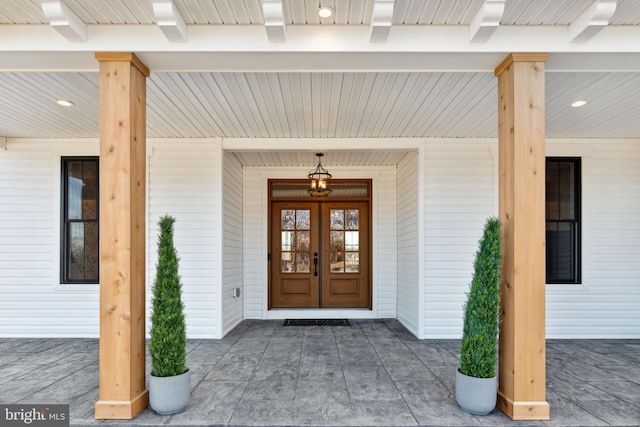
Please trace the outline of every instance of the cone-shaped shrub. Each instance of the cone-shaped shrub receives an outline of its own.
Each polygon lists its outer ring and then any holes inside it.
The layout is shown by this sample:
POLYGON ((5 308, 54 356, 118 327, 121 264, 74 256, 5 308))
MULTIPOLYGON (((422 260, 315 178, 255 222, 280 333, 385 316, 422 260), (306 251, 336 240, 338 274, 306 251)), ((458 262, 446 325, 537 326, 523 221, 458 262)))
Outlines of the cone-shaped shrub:
POLYGON ((179 261, 173 240, 173 226, 175 219, 169 216, 162 216, 159 221, 160 232, 158 246, 158 260, 153 288, 153 293, 151 323, 151 337, 149 350, 151 355, 151 375, 159 377, 165 377, 179 375, 185 373, 188 369, 186 365, 186 330, 184 312, 184 306, 181 299, 181 284, 178 265, 179 261))
POLYGON ((473 276, 467 301, 464 307, 464 321, 459 372, 465 375, 478 378, 490 378, 495 376, 497 344, 499 328, 501 264, 501 223, 498 218, 492 217, 487 220, 475 259, 473 276))

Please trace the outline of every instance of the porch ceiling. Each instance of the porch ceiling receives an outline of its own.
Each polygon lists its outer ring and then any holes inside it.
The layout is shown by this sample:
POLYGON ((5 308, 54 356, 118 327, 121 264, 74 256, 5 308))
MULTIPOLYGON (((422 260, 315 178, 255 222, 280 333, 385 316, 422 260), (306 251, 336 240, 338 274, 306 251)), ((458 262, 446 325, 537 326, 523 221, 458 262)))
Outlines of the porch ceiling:
MULTIPOLYGON (((396 0, 388 43, 368 43, 374 0, 282 0, 287 36, 285 43, 269 43, 266 37, 261 0, 173 0, 189 29, 185 43, 170 43, 158 28, 151 0, 63 0, 65 4, 86 27, 87 42, 70 42, 51 27, 39 0, 0 0, 0 138, 98 138, 98 64, 93 57, 94 51, 133 50, 153 71, 148 81, 148 138, 497 138, 497 82, 491 71, 511 51, 549 51, 546 76, 547 102, 546 132, 548 137, 579 138, 640 138, 640 1, 619 0, 606 28, 587 43, 570 43, 567 28, 586 14, 596 0, 507 0, 496 35, 485 43, 469 43, 469 25, 481 11, 485 0, 396 0), (335 16, 325 20, 318 17, 317 8, 320 3, 334 6, 335 16), (67 109, 56 104, 55 99, 70 99, 76 106, 67 109), (589 103, 581 108, 570 108, 571 102, 585 98, 589 103)), ((246 157, 246 165, 259 162, 246 157)), ((281 160, 273 159, 267 164, 278 165, 281 160)), ((390 158, 377 160, 382 163, 395 161, 390 158)))
MULTIPOLYGON (((492 74, 465 72, 386 73, 153 73, 148 81, 148 137, 204 138, 209 137, 246 138, 361 138, 414 137, 474 138, 497 137, 497 83, 492 74)), ((98 73, 54 73, 0 72, 0 136, 40 138, 98 137, 98 73), (71 99, 76 105, 68 109, 55 104, 56 99, 71 99)), ((547 99, 547 137, 586 138, 639 138, 640 73, 570 73, 548 72, 546 77, 547 99), (589 100, 583 108, 571 108, 569 104, 578 99, 589 100)))

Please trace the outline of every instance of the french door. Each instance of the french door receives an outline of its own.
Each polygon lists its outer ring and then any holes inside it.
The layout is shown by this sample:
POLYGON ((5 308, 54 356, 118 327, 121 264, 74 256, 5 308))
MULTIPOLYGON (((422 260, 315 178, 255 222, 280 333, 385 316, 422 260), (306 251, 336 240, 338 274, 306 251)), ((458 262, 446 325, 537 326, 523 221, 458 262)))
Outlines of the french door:
POLYGON ((271 203, 270 242, 270 308, 371 308, 369 203, 365 202, 333 201, 329 202, 285 201, 271 203))

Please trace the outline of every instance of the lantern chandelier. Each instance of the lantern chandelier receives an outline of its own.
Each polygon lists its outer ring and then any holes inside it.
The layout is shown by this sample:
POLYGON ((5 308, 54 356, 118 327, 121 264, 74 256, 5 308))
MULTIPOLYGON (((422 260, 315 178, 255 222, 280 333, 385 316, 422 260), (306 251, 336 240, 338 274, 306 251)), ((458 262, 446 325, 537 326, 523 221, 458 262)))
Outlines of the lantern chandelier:
POLYGON ((308 175, 308 179, 310 180, 310 187, 307 192, 312 196, 328 196, 332 191, 329 187, 329 183, 332 177, 332 176, 321 164, 321 157, 325 154, 321 153, 315 153, 318 158, 318 164, 315 170, 311 171, 308 175))

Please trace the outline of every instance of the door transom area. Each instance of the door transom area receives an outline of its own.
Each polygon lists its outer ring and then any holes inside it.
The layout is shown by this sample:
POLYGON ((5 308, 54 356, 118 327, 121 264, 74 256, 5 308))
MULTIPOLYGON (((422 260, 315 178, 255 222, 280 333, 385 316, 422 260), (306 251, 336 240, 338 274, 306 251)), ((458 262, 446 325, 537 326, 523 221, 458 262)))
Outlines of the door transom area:
POLYGON ((355 181, 332 182, 337 189, 330 197, 321 199, 306 197, 306 181, 270 181, 270 219, 269 308, 371 308, 370 190, 370 181, 355 181))

